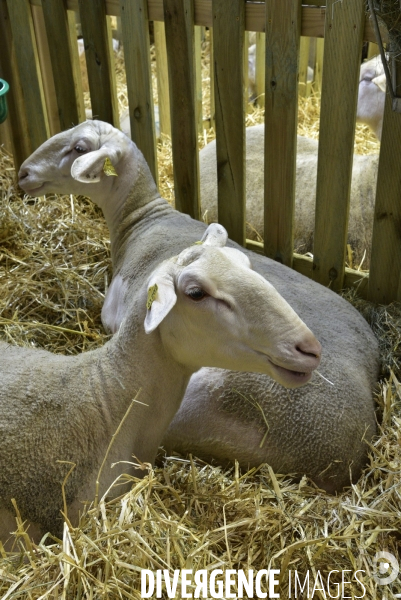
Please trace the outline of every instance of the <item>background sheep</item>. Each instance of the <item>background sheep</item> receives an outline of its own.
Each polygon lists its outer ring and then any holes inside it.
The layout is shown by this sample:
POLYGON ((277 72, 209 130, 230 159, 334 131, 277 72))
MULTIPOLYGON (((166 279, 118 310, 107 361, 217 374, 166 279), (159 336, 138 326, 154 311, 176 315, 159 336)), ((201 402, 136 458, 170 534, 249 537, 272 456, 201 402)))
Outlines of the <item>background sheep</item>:
MULTIPOLYGON (((355 263, 360 263, 366 249, 366 260, 363 267, 368 267, 369 261, 372 235, 373 219, 378 162, 378 155, 354 155, 348 235, 348 241, 355 253, 355 263)), ((313 235, 315 222, 316 185, 318 144, 316 140, 298 136, 296 170, 295 214, 294 231, 294 247, 296 252, 306 253, 313 250, 313 235)), ((264 230, 264 124, 246 128, 246 206, 247 238, 256 239, 258 235, 263 238, 264 230)), ((216 144, 213 140, 200 151, 200 185, 202 212, 206 223, 217 221, 217 177, 216 144)))
POLYGON ((382 62, 380 56, 376 56, 362 63, 360 70, 360 78, 358 95, 357 114, 357 122, 367 124, 375 134, 380 141, 381 138, 386 89, 386 79, 382 62))
MULTIPOLYGON (((115 336, 100 349, 68 357, 43 351, 0 344, 1 361, 0 428, 2 433, 0 451, 0 539, 4 542, 15 527, 11 499, 15 499, 23 518, 34 524, 32 534, 39 536, 48 530, 59 533, 61 524, 60 511, 63 507, 62 485, 72 465, 76 466, 65 486, 69 520, 76 525, 83 500, 93 500, 98 473, 113 434, 119 426, 137 391, 141 389, 140 399, 133 405, 111 449, 100 479, 100 494, 104 493, 121 472, 132 471, 132 456, 152 464, 165 430, 179 406, 191 374, 204 365, 260 371, 289 386, 306 384, 319 361, 320 345, 310 331, 270 284, 250 269, 249 259, 238 250, 224 247, 227 237, 225 230, 217 225, 206 232, 203 245, 196 245, 158 266, 145 286, 131 292, 127 311, 115 336), (120 461, 119 465, 111 470, 112 464, 120 461)), ((112 494, 122 492, 119 486, 112 494)))
MULTIPOLYGON (((243 467, 268 462, 275 471, 311 476, 319 485, 331 491, 340 489, 350 481, 350 471, 357 478, 366 460, 367 444, 375 431, 374 391, 378 374, 378 349, 375 337, 364 319, 350 304, 329 290, 281 264, 246 250, 255 270, 271 282, 317 336, 323 347, 320 371, 328 380, 314 376, 308 386, 295 390, 285 390, 267 376, 203 368, 191 378, 183 402, 164 439, 167 448, 204 457, 214 457, 223 463, 237 458, 243 467)), ((160 196, 143 156, 125 135, 106 123, 90 121, 53 137, 34 152, 20 168, 20 185, 32 195, 56 192, 88 195, 103 210, 110 232, 114 275, 102 311, 103 323, 112 331, 117 331, 129 305, 128 300, 162 258, 177 252, 201 238, 206 225, 174 210, 160 196), (87 161, 87 169, 76 174, 71 156, 75 148, 87 161), (118 177, 106 177, 102 170, 106 156, 110 158, 118 177)))

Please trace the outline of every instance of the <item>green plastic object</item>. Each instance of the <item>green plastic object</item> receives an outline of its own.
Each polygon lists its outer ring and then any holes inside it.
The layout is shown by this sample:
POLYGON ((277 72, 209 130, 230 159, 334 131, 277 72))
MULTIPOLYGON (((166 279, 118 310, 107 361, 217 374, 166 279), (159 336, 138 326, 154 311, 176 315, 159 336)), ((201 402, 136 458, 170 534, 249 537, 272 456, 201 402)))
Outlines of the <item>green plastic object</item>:
POLYGON ((5 80, 1 79, 0 80, 0 123, 4 122, 7 117, 8 112, 8 108, 7 104, 6 95, 9 90, 9 85, 5 80))

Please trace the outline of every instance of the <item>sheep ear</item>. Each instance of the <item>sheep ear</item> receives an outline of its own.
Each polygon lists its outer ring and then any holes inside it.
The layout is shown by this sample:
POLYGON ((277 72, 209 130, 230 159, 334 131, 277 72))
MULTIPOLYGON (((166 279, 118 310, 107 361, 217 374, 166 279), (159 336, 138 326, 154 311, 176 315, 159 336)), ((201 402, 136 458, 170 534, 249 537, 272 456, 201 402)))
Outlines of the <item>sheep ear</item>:
POLYGON ((372 82, 377 85, 382 92, 386 92, 386 78, 385 74, 382 74, 372 79, 372 82))
POLYGON ((85 183, 95 183, 100 181, 103 175, 117 175, 117 174, 114 168, 118 162, 120 157, 118 152, 107 147, 103 147, 98 150, 93 151, 78 157, 71 166, 71 176, 78 181, 85 183))
POLYGON ((217 223, 213 223, 208 226, 201 240, 201 244, 213 246, 220 247, 225 247, 228 237, 226 229, 221 225, 217 223))
POLYGON ((147 312, 144 324, 146 333, 148 334, 155 330, 170 311, 176 303, 177 299, 172 275, 168 274, 161 275, 158 275, 151 279, 148 286, 147 312))

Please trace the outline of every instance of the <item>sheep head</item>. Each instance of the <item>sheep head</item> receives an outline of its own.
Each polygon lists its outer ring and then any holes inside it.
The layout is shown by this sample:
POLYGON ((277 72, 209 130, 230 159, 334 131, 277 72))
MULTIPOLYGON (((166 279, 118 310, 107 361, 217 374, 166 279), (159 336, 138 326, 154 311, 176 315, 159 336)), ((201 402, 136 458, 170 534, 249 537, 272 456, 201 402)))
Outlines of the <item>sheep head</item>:
POLYGON ((252 269, 249 259, 242 251, 224 246, 228 235, 220 225, 212 224, 207 230, 201 244, 192 246, 159 266, 149 279, 145 331, 150 334, 159 328, 163 344, 179 363, 195 368, 208 366, 265 373, 287 387, 298 387, 308 382, 313 370, 319 365, 321 346, 312 333, 270 283, 252 269))
POLYGON ((45 142, 24 161, 19 172, 19 186, 31 196, 40 196, 49 193, 84 195, 90 197, 103 211, 110 229, 118 218, 118 213, 123 206, 132 188, 138 185, 138 174, 145 175, 146 184, 142 186, 147 197, 145 201, 139 201, 139 205, 158 193, 155 184, 142 154, 134 143, 123 133, 108 123, 95 120, 88 120, 73 128, 55 135, 45 142))

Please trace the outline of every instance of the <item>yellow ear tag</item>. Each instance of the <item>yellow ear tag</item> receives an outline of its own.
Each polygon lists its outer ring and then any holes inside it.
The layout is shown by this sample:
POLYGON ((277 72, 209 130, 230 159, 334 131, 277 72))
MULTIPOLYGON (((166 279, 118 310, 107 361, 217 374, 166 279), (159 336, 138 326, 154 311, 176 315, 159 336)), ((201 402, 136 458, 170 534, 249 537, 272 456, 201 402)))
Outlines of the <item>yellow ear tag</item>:
POLYGON ((107 157, 104 163, 103 170, 106 176, 118 176, 117 172, 115 170, 109 158, 107 157))
POLYGON ((153 303, 155 299, 157 294, 158 288, 157 284, 155 284, 148 289, 148 293, 146 305, 147 309, 150 310, 153 303))
POLYGON ((203 243, 203 241, 197 241, 192 245, 202 245, 203 243))

